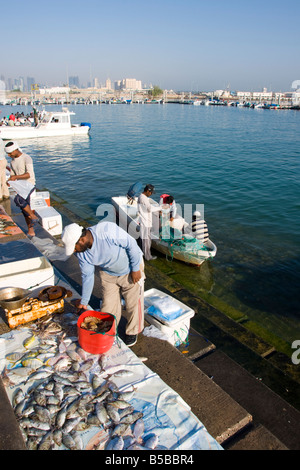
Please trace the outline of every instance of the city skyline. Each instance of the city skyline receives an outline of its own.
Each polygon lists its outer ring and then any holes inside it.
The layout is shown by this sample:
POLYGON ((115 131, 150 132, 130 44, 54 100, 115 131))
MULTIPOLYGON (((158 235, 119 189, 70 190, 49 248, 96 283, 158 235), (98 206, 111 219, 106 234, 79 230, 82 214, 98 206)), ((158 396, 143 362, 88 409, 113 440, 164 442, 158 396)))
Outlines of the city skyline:
POLYGON ((7 39, 7 45, 3 47, 0 74, 6 78, 35 77, 35 82, 50 86, 68 83, 69 77, 78 77, 81 84, 93 83, 95 77, 102 85, 109 77, 112 83, 127 78, 135 78, 143 83, 157 85, 163 89, 198 91, 222 89, 254 91, 266 88, 272 91, 289 91, 293 81, 300 78, 298 61, 300 44, 298 23, 300 4, 297 0, 265 0, 248 3, 235 0, 207 2, 200 0, 166 0, 147 3, 135 0, 113 0, 109 3, 101 1, 89 0, 83 4, 77 0, 60 2, 54 0, 50 5, 32 0, 26 3, 16 0, 13 14, 8 4, 1 6, 2 17, 11 21, 3 21, 2 32, 7 39))

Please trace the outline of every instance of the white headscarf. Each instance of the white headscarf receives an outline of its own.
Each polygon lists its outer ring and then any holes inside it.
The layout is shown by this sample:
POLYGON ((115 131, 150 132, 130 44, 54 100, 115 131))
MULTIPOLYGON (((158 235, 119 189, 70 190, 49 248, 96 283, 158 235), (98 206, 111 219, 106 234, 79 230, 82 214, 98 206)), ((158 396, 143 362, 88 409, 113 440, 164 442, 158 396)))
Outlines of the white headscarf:
POLYGON ((4 150, 5 148, 6 153, 9 154, 16 150, 19 150, 19 147, 17 143, 11 141, 6 144, 4 150), (11 144, 13 145, 8 145, 11 144))

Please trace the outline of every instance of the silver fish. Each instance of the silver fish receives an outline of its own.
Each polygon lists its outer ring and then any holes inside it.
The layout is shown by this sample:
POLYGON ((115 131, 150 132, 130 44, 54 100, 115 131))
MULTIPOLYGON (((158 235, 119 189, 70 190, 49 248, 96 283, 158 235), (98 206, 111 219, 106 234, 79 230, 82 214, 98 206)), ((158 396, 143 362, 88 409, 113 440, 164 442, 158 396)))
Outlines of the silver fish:
MULTIPOLYGON (((143 413, 141 412, 135 412, 133 413, 121 418, 120 422, 123 423, 128 424, 132 424, 136 422, 143 417, 143 413)), ((141 423, 140 426, 142 426, 141 423)))
POLYGON ((83 371, 89 370, 93 365, 95 361, 94 358, 89 358, 91 359, 88 359, 81 365, 80 370, 83 371))
POLYGON ((72 350, 68 350, 66 351, 68 355, 72 360, 73 361, 77 362, 81 362, 82 358, 76 353, 77 352, 72 350))
POLYGON ((109 416, 107 411, 102 403, 97 403, 95 407, 96 414, 98 419, 100 423, 104 425, 105 424, 109 421, 109 416))
POLYGON ((53 439, 56 445, 60 447, 62 443, 62 439, 63 435, 62 431, 60 429, 56 429, 53 433, 53 439))
POLYGON ((125 369, 123 369, 121 370, 116 372, 112 374, 110 374, 111 376, 116 377, 127 377, 133 375, 133 372, 129 370, 125 369))
POLYGON ((49 431, 42 439, 38 446, 38 450, 48 450, 52 449, 54 444, 53 435, 52 431, 49 431))
POLYGON ((106 355, 104 354, 100 355, 100 356, 98 360, 99 365, 102 371, 104 370, 107 365, 108 359, 106 355))
POLYGON ((118 411, 113 406, 109 405, 107 405, 106 408, 108 414, 111 419, 114 423, 119 423, 120 421, 120 417, 118 411))
POLYGON ((123 436, 118 436, 110 440, 105 449, 106 450, 123 450, 124 446, 124 441, 122 437, 123 436))
POLYGON ((143 443, 145 447, 149 448, 150 449, 155 449, 156 445, 157 446, 159 439, 157 435, 155 434, 145 439, 143 443))
POLYGON ((83 361, 86 361, 88 357, 87 352, 83 350, 83 349, 79 347, 77 350, 77 354, 80 356, 83 361))
POLYGON ((77 396, 81 394, 79 390, 78 391, 75 387, 69 386, 65 386, 65 388, 63 390, 64 396, 72 397, 73 396, 77 396))
POLYGON ((125 400, 125 401, 130 400, 133 396, 136 389, 135 390, 135 387, 133 391, 121 392, 119 394, 118 399, 125 400))
POLYGON ((71 366, 71 363, 70 358, 65 357, 61 357, 54 366, 54 370, 57 371, 61 371, 67 369, 71 366))
POLYGON ((60 406, 59 405, 51 404, 47 404, 47 408, 49 411, 51 418, 55 418, 56 414, 60 409, 60 406))
POLYGON ((62 383, 64 385, 71 385, 71 386, 73 385, 72 381, 57 374, 55 374, 54 373, 53 378, 55 381, 56 382, 62 383))
POLYGON ((141 418, 136 421, 133 431, 133 435, 138 439, 141 437, 144 432, 144 422, 142 418, 141 418))
POLYGON ((24 398, 23 400, 18 403, 14 409, 15 415, 18 417, 22 416, 24 408, 25 408, 26 404, 26 399, 24 398))
POLYGON ((22 389, 18 389, 15 393, 13 397, 13 406, 16 407, 25 397, 24 393, 22 389))
POLYGON ((24 355, 25 355, 24 352, 17 352, 13 353, 10 353, 5 356, 5 358, 9 361, 14 363, 21 360, 24 355))
POLYGON ((57 383, 55 383, 53 390, 54 395, 56 399, 60 402, 63 400, 64 394, 63 386, 61 384, 57 383))
POLYGON ((41 422, 49 423, 51 422, 51 418, 50 413, 48 409, 42 406, 38 405, 36 405, 35 407, 34 405, 35 412, 38 418, 41 422))
POLYGON ((71 437, 72 437, 75 443, 76 447, 75 449, 78 450, 83 450, 83 442, 78 432, 74 431, 71 432, 71 437))
POLYGON ((109 404, 113 406, 118 409, 124 409, 131 405, 127 402, 126 401, 117 399, 118 400, 110 401, 109 400, 109 404))
POLYGON ((63 432, 62 438, 62 442, 65 447, 71 450, 76 450, 77 446, 76 443, 73 438, 69 433, 63 432))
POLYGON ((87 418, 87 425, 94 426, 100 426, 101 424, 101 423, 98 418, 97 415, 93 414, 89 414, 87 418))
POLYGON ((133 414, 134 410, 134 407, 132 406, 130 406, 124 409, 120 410, 119 411, 120 419, 121 419, 126 416, 132 414, 133 414))
POLYGON ((82 418, 81 417, 66 420, 66 421, 62 429, 63 433, 69 433, 78 425, 82 418))
POLYGON ((35 390, 34 393, 34 399, 38 405, 42 406, 46 406, 47 402, 47 398, 46 398, 45 394, 37 390, 35 390))
POLYGON ((103 382, 103 378, 101 378, 98 374, 94 374, 92 380, 92 386, 94 390, 98 388, 103 382))
POLYGON ((117 425, 112 432, 112 437, 124 435, 129 428, 130 425, 129 424, 121 423, 117 425))
POLYGON ((46 422, 42 422, 36 419, 26 418, 23 419, 19 421, 19 423, 22 427, 36 428, 37 429, 46 431, 50 430, 50 424, 46 422))
POLYGON ((34 413, 34 406, 32 405, 30 405, 24 409, 22 413, 23 418, 24 417, 28 417, 34 413))
POLYGON ((58 398, 54 396, 49 396, 51 397, 48 397, 46 402, 48 407, 48 405, 55 405, 56 405, 56 406, 60 404, 61 402, 62 401, 58 398))
POLYGON ((63 408, 57 413, 56 418, 56 425, 57 429, 61 429, 63 426, 66 420, 66 415, 67 413, 66 408, 63 408))
POLYGON ((28 428, 26 432, 27 436, 34 437, 38 439, 38 441, 39 443, 41 439, 47 432, 47 431, 40 429, 35 428, 31 427, 33 428, 28 428))
POLYGON ((48 377, 52 374, 52 372, 51 370, 47 370, 43 369, 44 370, 33 372, 35 373, 31 374, 25 382, 26 383, 33 380, 39 380, 44 379, 48 377))

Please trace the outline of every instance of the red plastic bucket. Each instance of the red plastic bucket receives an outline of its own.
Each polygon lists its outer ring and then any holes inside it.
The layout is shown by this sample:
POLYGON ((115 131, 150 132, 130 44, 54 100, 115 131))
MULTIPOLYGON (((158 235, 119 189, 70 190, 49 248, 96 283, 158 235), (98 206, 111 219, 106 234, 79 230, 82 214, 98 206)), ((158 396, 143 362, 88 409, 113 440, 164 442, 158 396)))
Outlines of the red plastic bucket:
POLYGON ((84 311, 79 317, 77 322, 78 340, 81 347, 86 351, 93 354, 102 354, 108 351, 112 347, 116 334, 116 324, 115 317, 112 315, 107 313, 95 311, 84 311), (86 316, 92 316, 98 318, 102 320, 112 320, 112 327, 108 332, 104 333, 96 333, 80 327, 86 316))

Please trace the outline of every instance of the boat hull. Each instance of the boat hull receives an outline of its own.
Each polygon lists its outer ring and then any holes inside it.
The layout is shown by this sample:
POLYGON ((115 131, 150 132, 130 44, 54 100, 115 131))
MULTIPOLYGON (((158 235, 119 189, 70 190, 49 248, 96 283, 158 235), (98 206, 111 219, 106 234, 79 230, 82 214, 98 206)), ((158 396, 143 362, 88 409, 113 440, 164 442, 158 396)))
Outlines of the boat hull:
MULTIPOLYGON (((167 256, 192 265, 199 266, 205 261, 215 256, 217 251, 216 245, 210 240, 208 241, 203 249, 193 251, 180 249, 180 247, 176 246, 176 243, 172 244, 170 242, 160 239, 158 235, 157 236, 159 223, 158 212, 153 212, 153 231, 151 231, 152 247, 156 250, 167 256)), ((137 220, 137 202, 134 200, 132 204, 128 204, 127 197, 122 196, 118 197, 112 197, 112 203, 115 208, 120 220, 122 221, 122 224, 126 223, 128 233, 136 239, 138 238, 139 228, 137 220)), ((183 235, 188 239, 193 239, 193 237, 187 234, 183 235)), ((155 201, 150 199, 150 202, 155 204, 155 201)))
POLYGON ((70 135, 88 135, 90 128, 89 126, 75 126, 68 129, 59 129, 55 130, 47 129, 42 129, 31 127, 10 127, 6 126, 4 127, 0 127, 0 137, 4 140, 9 140, 31 138, 52 137, 70 135))

